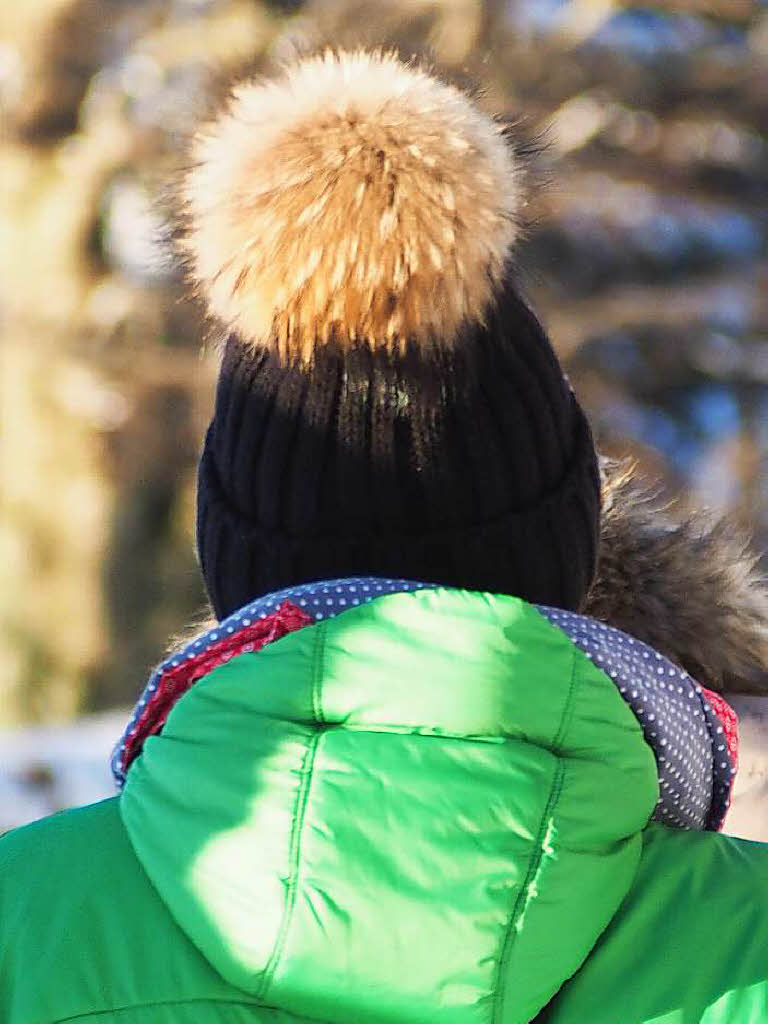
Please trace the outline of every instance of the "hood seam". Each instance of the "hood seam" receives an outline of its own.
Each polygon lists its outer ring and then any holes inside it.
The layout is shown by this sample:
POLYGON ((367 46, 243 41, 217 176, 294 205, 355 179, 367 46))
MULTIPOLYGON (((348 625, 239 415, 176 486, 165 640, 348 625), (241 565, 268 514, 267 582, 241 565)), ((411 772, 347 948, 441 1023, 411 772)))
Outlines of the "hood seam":
POLYGON ((578 651, 576 646, 572 644, 571 649, 571 655, 572 659, 569 686, 562 716, 557 732, 553 737, 552 746, 557 755, 560 756, 566 735, 572 718, 575 692, 580 679, 578 651))
POLYGON ((311 671, 311 696, 313 713, 318 724, 327 724, 322 708, 322 684, 323 676, 322 669, 324 664, 325 644, 327 625, 325 621, 316 624, 312 654, 311 671))
POLYGON ((491 1019, 489 1024, 501 1024, 505 998, 505 986, 504 974, 510 958, 514 942, 513 935, 524 905, 528 890, 540 866, 544 851, 543 846, 549 820, 553 813, 562 792, 565 773, 565 760, 557 755, 557 763, 549 795, 539 823, 535 847, 523 882, 518 892, 506 931, 498 966, 491 1019))
POLYGON ((314 770, 316 755, 322 733, 314 731, 305 752, 301 768, 301 781, 293 816, 289 848, 290 874, 285 884, 286 890, 286 899, 281 922, 274 948, 265 969, 262 982, 256 994, 256 998, 261 1001, 265 1000, 284 950, 295 906, 298 888, 298 877, 301 861, 301 839, 314 770))
POLYGON ((503 941, 497 969, 493 997, 493 1005, 490 1024, 501 1024, 505 995, 505 972, 514 944, 514 934, 529 887, 539 868, 544 853, 543 845, 549 819, 553 813, 562 791, 565 772, 565 762, 560 753, 562 743, 571 720, 573 707, 579 676, 577 671, 578 661, 574 647, 572 653, 571 676, 559 724, 553 738, 553 747, 556 751, 557 763, 549 795, 540 820, 536 841, 524 880, 519 890, 508 922, 503 941))

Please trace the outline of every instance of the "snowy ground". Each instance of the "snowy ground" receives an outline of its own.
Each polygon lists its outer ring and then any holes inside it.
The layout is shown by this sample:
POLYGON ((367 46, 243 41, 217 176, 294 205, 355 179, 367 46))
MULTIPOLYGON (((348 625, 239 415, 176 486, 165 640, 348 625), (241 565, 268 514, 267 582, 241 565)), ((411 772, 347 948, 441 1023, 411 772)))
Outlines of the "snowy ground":
POLYGON ((128 719, 128 710, 83 719, 66 725, 39 727, 0 732, 0 832, 61 809, 92 802, 116 793, 109 769, 110 752, 128 719))
POLYGON ((746 838, 768 842, 768 698, 741 698, 732 698, 730 702, 739 714, 740 726, 740 764, 734 792, 734 797, 726 822, 725 832, 746 838))
MULTIPOLYGON (((128 711, 119 711, 62 726, 40 727, 11 731, 0 731, 0 832, 66 807, 89 803, 115 793, 108 765, 111 749, 127 721, 128 711)), ((726 833, 768 842, 768 698, 740 698, 732 701, 740 715, 741 763, 733 803, 725 828, 726 833)))

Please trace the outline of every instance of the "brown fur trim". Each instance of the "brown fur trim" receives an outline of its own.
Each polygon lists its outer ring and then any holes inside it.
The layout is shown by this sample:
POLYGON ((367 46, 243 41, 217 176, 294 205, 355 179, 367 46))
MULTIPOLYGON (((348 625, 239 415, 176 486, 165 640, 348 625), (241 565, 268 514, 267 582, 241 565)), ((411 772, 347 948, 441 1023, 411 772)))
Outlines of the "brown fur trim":
POLYGON ((464 321, 481 321, 501 278, 510 249, 517 236, 523 172, 505 138, 503 128, 478 110, 463 93, 389 53, 329 52, 294 64, 279 80, 240 84, 222 115, 199 136, 194 151, 195 164, 182 186, 189 230, 184 245, 192 274, 213 315, 247 341, 274 345, 284 358, 308 363, 317 342, 364 343, 401 350, 408 344, 450 344, 464 321))
POLYGON ((750 551, 747 539, 726 521, 701 512, 685 512, 664 503, 637 478, 632 466, 603 460, 603 510, 597 578, 588 596, 585 612, 644 641, 680 665, 705 686, 721 692, 768 693, 768 586, 756 567, 757 557, 750 551))

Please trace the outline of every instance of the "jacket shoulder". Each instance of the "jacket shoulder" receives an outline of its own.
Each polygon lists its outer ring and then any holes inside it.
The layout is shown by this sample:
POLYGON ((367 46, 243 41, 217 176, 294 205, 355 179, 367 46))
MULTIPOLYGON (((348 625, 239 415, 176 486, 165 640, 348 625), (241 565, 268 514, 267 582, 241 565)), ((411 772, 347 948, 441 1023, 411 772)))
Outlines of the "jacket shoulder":
POLYGON ((682 1020, 704 1024, 736 1024, 748 1021, 760 1024, 768 1022, 768 969, 765 952, 768 947, 768 845, 707 832, 683 831, 652 823, 644 832, 641 864, 629 894, 585 964, 562 990, 542 1017, 542 1024, 614 1024, 620 1015, 622 1024, 669 1024, 682 1020))
MULTIPOLYGON (((219 1020, 216 1005, 239 1001, 241 995, 223 981, 176 926, 136 858, 121 820, 118 797, 88 806, 62 812, 6 834, 0 841, 0 1019, 5 1024, 49 1024, 82 1016, 109 1019, 119 1008, 125 1021, 164 1020, 162 1013, 179 1012, 171 1019, 188 1019, 182 1015, 199 1000, 211 1003, 211 1020, 219 1020)), ((202 1014, 194 1020, 209 1020, 202 1014)))
POLYGON ((8 871, 13 871, 15 880, 27 873, 33 874, 43 862, 49 872, 54 866, 64 866, 68 861, 77 859, 84 849, 91 851, 87 862, 79 866, 84 870, 98 868, 100 855, 119 843, 122 828, 119 817, 117 796, 94 804, 60 812, 8 832, 0 838, 0 887, 4 887, 8 871))

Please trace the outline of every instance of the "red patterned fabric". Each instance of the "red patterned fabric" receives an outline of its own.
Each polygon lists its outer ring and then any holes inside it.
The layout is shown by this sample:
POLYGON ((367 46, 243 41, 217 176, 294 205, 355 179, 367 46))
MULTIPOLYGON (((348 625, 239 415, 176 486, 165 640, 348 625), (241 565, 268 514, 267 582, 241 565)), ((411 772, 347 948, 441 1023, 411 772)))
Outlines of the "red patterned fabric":
POLYGON ((160 675, 155 690, 126 740, 123 763, 125 771, 139 754, 146 740, 160 731, 177 700, 198 680, 236 655, 256 651, 288 634, 314 622, 303 610, 289 601, 285 601, 272 614, 230 634, 193 656, 189 656, 176 666, 169 667, 160 675))
MULTIPOLYGON (((732 797, 733 789, 739 761, 739 728, 738 715, 721 695, 702 687, 702 692, 722 726, 726 749, 732 767, 730 792, 728 796, 728 806, 732 797)), ((718 830, 722 829, 724 821, 718 830)))
POLYGON ((734 770, 738 770, 739 730, 738 715, 721 695, 702 687, 702 691, 723 727, 727 751, 734 770))

